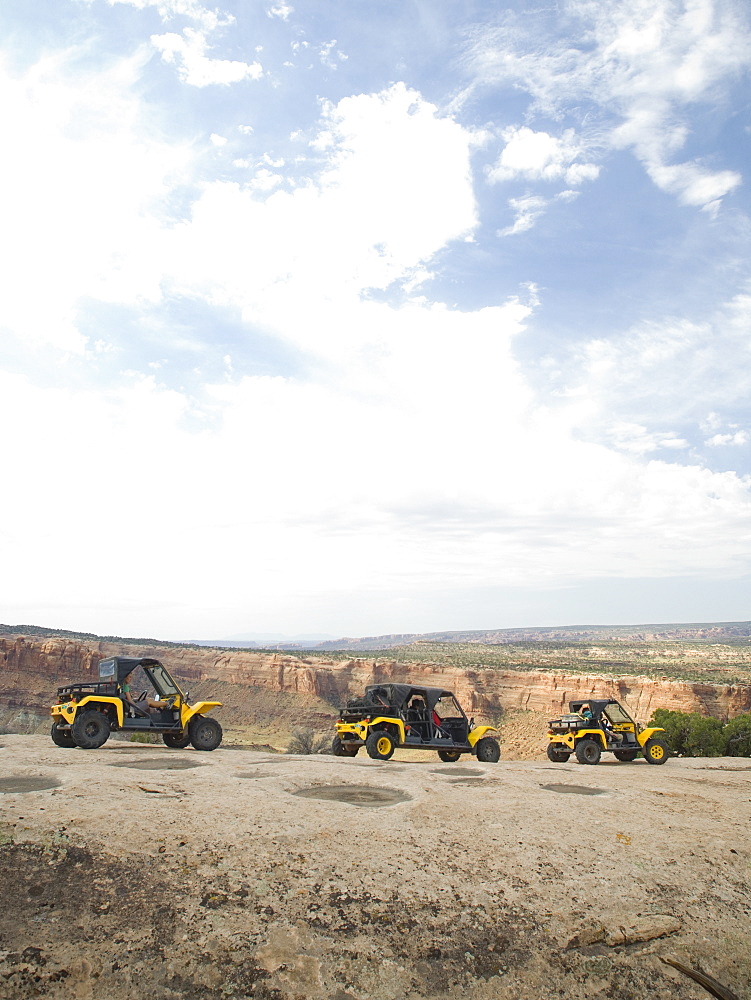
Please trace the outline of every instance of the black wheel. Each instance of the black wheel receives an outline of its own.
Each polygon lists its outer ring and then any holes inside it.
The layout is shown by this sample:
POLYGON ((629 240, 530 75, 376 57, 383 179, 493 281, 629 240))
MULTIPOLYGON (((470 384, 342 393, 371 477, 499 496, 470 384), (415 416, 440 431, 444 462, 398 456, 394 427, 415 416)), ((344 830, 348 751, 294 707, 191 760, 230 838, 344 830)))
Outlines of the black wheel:
POLYGON ((368 735, 365 745, 367 753, 372 759, 387 760, 391 758, 397 746, 396 738, 389 732, 385 730, 375 730, 368 735))
POLYGON ((107 740, 110 734, 110 725, 108 719, 103 713, 96 710, 88 710, 77 714, 71 728, 72 737, 76 746, 83 749, 96 749, 102 746, 107 740))
POLYGON ((617 760, 625 762, 632 762, 638 757, 638 750, 630 750, 617 750, 613 752, 617 760))
POLYGON ((359 745, 344 744, 338 735, 335 735, 332 742, 332 754, 336 756, 355 757, 360 749, 359 745))
POLYGON ((446 762, 455 762, 459 760, 461 756, 461 752, 453 750, 438 750, 438 755, 441 761, 446 762))
POLYGON ((550 743, 547 748, 547 755, 550 761, 558 763, 564 763, 568 761, 571 754, 570 750, 560 744, 550 743))
POLYGON ((188 729, 189 735, 189 741, 196 750, 205 751, 212 751, 220 745, 223 733, 220 725, 214 718, 207 718, 199 715, 193 717, 190 721, 188 729))
POLYGON ((657 765, 664 764, 670 756, 670 750, 666 742, 658 738, 652 738, 647 741, 643 749, 643 755, 647 763, 657 765))
POLYGON ((64 730, 58 728, 58 722, 53 722, 51 729, 51 737, 54 744, 59 747, 64 748, 74 748, 76 744, 69 729, 64 730))
POLYGON ((165 733, 162 735, 162 739, 165 745, 170 748, 183 749, 190 745, 191 740, 190 735, 184 731, 180 734, 172 733, 165 733))
POLYGON ((583 739, 578 742, 575 749, 575 753, 578 761, 582 764, 586 764, 595 765, 599 763, 601 756, 601 748, 593 739, 583 739))
POLYGON ((475 754, 478 760, 482 762, 495 763, 500 759, 500 748, 498 742, 494 739, 490 737, 484 737, 479 740, 475 746, 475 754))

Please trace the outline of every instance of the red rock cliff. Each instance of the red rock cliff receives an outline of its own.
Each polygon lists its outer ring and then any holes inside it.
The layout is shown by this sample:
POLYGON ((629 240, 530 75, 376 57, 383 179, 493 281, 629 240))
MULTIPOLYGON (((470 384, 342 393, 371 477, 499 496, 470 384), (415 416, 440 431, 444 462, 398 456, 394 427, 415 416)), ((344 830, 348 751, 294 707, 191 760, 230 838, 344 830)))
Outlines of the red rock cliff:
POLYGON ((614 697, 624 702, 640 720, 646 721, 656 708, 694 711, 726 718, 751 710, 751 685, 724 685, 652 679, 648 677, 610 677, 594 673, 582 674, 547 669, 524 671, 492 669, 467 669, 440 664, 406 663, 388 659, 363 659, 337 660, 243 650, 231 651, 182 647, 136 647, 100 642, 81 642, 57 638, 39 641, 21 637, 0 638, 0 705, 6 709, 23 709, 46 715, 59 684, 96 678, 98 661, 110 655, 153 656, 160 659, 185 683, 211 679, 288 694, 313 695, 335 706, 360 693, 366 684, 390 681, 406 681, 453 690, 469 714, 493 713, 501 709, 523 708, 554 714, 563 710, 570 699, 582 697, 614 697))

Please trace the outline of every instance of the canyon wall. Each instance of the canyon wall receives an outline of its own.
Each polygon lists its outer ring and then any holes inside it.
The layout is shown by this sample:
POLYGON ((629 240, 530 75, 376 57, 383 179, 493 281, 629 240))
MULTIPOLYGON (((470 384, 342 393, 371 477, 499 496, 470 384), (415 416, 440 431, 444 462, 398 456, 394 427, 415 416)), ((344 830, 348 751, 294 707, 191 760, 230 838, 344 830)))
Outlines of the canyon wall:
POLYGON ((99 660, 112 655, 152 656, 161 660, 184 685, 213 680, 247 689, 317 698, 332 707, 332 713, 349 698, 359 695, 367 684, 408 681, 418 685, 444 687, 455 692, 469 715, 492 716, 503 710, 526 709, 554 715, 564 710, 570 698, 613 697, 623 702, 640 721, 646 721, 655 709, 662 708, 713 715, 724 719, 751 710, 751 684, 728 685, 664 680, 636 676, 618 677, 551 670, 468 669, 442 664, 398 662, 388 658, 355 658, 342 660, 240 650, 182 647, 137 647, 107 642, 79 641, 57 638, 42 640, 12 636, 0 638, 0 720, 5 726, 12 717, 36 716, 40 722, 47 716, 58 686, 70 682, 96 679, 99 660))

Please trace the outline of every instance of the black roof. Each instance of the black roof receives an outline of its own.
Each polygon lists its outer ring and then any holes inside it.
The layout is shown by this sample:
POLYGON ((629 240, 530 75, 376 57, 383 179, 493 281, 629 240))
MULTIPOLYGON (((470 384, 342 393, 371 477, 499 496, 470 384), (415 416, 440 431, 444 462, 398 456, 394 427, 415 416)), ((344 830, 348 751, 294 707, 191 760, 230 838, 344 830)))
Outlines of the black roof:
POLYGON ((403 684, 387 684, 369 685, 365 690, 364 697, 365 701, 375 706, 392 707, 400 710, 414 695, 424 698, 429 709, 432 709, 442 696, 452 696, 452 692, 442 688, 426 687, 403 684))
POLYGON ((100 661, 99 666, 99 676, 101 680, 112 678, 116 683, 121 684, 127 675, 139 666, 147 667, 160 664, 160 661, 149 657, 141 658, 136 658, 116 656, 100 661))

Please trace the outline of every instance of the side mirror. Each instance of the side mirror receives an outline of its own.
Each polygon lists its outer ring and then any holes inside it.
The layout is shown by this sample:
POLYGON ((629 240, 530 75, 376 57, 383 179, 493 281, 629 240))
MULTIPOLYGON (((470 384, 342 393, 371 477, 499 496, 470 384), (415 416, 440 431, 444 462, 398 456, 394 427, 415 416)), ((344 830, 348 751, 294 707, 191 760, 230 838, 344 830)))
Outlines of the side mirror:
POLYGON ((474 728, 475 722, 474 717, 472 717, 469 721, 469 728, 470 730, 474 728))

